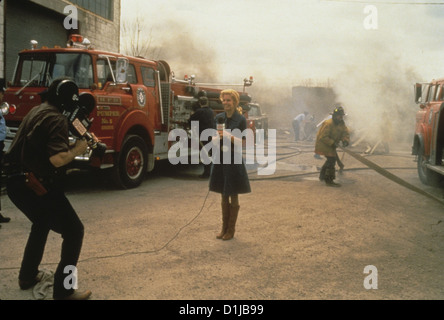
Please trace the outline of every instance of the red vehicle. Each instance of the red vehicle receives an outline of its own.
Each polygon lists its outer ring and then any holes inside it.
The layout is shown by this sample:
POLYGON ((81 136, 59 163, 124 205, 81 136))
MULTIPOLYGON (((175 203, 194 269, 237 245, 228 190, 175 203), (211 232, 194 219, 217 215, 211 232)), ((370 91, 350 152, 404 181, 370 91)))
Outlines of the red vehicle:
POLYGON ((436 80, 429 83, 419 83, 415 84, 415 101, 420 108, 416 116, 416 124, 412 150, 412 154, 418 156, 418 160, 417 165, 419 178, 425 184, 434 186, 438 186, 444 179, 444 164, 443 160, 444 152, 444 97, 443 93, 444 79, 436 80))
MULTIPOLYGON (((188 120, 199 91, 204 90, 209 93, 210 106, 215 110, 220 109, 219 89, 212 87, 202 87, 194 83, 193 77, 182 80, 177 80, 166 61, 156 61, 91 49, 87 40, 78 35, 72 35, 66 48, 37 48, 34 40, 32 49, 20 51, 13 79, 9 83, 4 95, 1 108, 10 112, 4 117, 9 131, 5 144, 6 151, 21 121, 31 108, 41 103, 39 93, 46 89, 53 79, 63 76, 68 76, 78 85, 80 93, 89 92, 95 97, 96 106, 89 116, 93 119, 90 131, 94 133, 107 147, 104 157, 97 158, 90 150, 81 157, 77 157, 71 165, 75 167, 89 167, 109 169, 118 187, 125 188, 137 187, 143 181, 145 173, 153 170, 156 160, 168 159, 168 149, 176 142, 168 140, 168 134, 173 129, 182 128, 187 129, 188 120)), ((241 98, 244 103, 251 100, 248 94, 242 93, 241 98)), ((244 87, 252 84, 245 80, 244 87)))
POLYGON ((248 103, 246 110, 244 113, 247 119, 247 127, 251 129, 254 133, 255 141, 258 142, 258 138, 263 136, 261 135, 258 136, 258 130, 262 129, 264 130, 263 137, 266 139, 268 136, 268 118, 267 114, 262 112, 261 106, 257 103, 248 103))

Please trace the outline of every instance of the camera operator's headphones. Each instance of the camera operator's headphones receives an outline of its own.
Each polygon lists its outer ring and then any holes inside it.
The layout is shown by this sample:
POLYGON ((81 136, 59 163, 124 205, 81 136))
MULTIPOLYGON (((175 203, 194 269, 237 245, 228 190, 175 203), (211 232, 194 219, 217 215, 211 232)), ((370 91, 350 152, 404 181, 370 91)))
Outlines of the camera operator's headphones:
POLYGON ((47 100, 51 104, 52 104, 62 111, 65 110, 71 110, 79 100, 79 89, 75 82, 71 80, 67 79, 55 79, 52 83, 47 90, 41 93, 42 99, 43 101, 47 100))
POLYGON ((71 80, 63 80, 57 85, 56 92, 56 99, 58 104, 62 110, 71 110, 79 100, 79 89, 77 85, 71 80))

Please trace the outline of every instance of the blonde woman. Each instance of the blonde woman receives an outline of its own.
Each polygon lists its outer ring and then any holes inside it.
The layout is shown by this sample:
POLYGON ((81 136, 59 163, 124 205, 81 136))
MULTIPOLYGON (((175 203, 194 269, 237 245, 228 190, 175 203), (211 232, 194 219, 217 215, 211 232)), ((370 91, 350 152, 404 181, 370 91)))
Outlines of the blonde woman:
MULTIPOLYGON (((218 239, 229 240, 233 238, 240 205, 238 195, 251 192, 247 171, 243 159, 240 164, 236 162, 235 152, 239 152, 233 145, 242 142, 242 138, 237 137, 226 130, 222 130, 217 133, 219 133, 221 149, 220 156, 220 164, 213 163, 210 176, 209 189, 214 192, 220 193, 222 197, 222 230, 217 236, 218 239), (222 147, 227 144, 232 144, 228 151, 222 147), (224 163, 224 159, 231 159, 230 163, 224 163), (222 154, 230 151, 231 155, 224 155, 222 154)), ((240 99, 238 92, 232 89, 226 89, 221 92, 220 97, 225 111, 216 116, 215 123, 225 123, 225 129, 233 130, 238 128, 242 133, 246 128, 246 118, 237 111, 240 99)), ((240 155, 239 159, 242 159, 242 155, 240 155)))

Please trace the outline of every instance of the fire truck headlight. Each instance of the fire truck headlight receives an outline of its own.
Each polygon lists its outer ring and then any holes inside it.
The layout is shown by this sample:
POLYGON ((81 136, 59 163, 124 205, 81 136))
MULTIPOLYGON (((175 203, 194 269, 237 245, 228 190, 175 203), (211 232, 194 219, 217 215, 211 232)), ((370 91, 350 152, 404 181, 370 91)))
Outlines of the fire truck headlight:
POLYGON ((10 107, 8 103, 7 102, 3 102, 0 106, 0 112, 3 116, 8 114, 9 113, 9 109, 10 107))

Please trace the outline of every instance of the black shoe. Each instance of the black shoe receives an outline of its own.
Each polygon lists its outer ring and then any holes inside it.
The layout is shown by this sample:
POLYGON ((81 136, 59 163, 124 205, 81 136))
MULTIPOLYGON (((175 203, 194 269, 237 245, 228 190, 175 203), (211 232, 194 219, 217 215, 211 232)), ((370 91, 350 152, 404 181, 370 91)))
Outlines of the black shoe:
POLYGON ((34 279, 30 280, 18 280, 19 286, 22 290, 26 290, 29 289, 34 286, 39 282, 41 281, 43 276, 43 272, 41 271, 39 271, 37 275, 34 279))
POLYGON ((325 168, 321 168, 320 174, 319 177, 319 181, 321 181, 321 182, 325 180, 325 168))
POLYGON ((0 213, 0 223, 6 223, 10 221, 10 218, 8 217, 3 217, 0 213))
POLYGON ((338 183, 333 182, 335 181, 326 181, 326 185, 330 187, 340 187, 342 186, 338 183))

